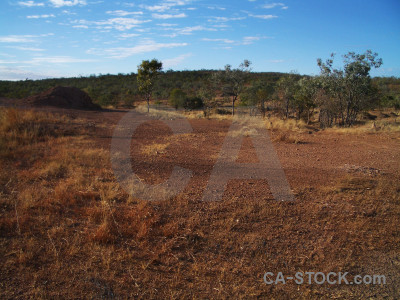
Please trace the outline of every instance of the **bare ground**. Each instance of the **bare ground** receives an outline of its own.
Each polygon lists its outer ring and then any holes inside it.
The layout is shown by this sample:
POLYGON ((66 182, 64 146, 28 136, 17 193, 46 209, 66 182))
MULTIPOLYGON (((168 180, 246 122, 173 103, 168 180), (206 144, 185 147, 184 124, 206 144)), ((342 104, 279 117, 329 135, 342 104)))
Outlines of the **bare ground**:
MULTIPOLYGON (((356 298, 397 299, 400 287, 400 228, 400 136, 399 132, 341 133, 332 130, 295 132, 296 142, 281 137, 281 130, 270 131, 271 138, 296 199, 293 203, 279 203, 274 200, 265 180, 230 180, 222 201, 204 203, 201 198, 231 122, 229 120, 190 119, 193 133, 172 137, 170 129, 159 121, 144 123, 134 134, 132 144, 132 166, 135 173, 147 183, 160 183, 168 178, 174 165, 189 169, 194 173, 183 193, 166 201, 150 202, 130 197, 119 189, 110 167, 109 152, 113 129, 125 111, 106 111, 96 112, 48 108, 42 110, 66 116, 69 121, 62 126, 71 131, 71 137, 42 143, 15 154, 14 158, 2 159, 1 225, 0 229, 0 292, 3 298, 24 298, 28 297, 109 298, 258 298, 279 299, 356 298), (356 275, 384 274, 387 279, 387 285, 337 285, 297 284, 289 280, 287 284, 267 285, 262 281, 265 272, 282 272, 286 276, 307 272, 349 272, 349 281, 356 275), (68 171, 59 176, 40 175, 49 162, 63 160, 68 171), (29 198, 25 191, 38 194, 29 205, 23 203, 29 198), (59 155, 68 149, 68 159, 59 155), (82 158, 79 153, 87 150, 89 154, 82 158)), ((258 162, 250 139, 245 137, 237 162, 258 162)))

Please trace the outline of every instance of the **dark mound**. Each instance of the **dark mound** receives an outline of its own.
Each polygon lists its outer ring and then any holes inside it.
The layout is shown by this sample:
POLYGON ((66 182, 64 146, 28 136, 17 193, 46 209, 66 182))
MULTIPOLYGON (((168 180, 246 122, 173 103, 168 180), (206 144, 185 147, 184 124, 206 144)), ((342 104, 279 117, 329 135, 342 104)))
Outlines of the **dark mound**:
POLYGON ((102 108, 98 105, 93 103, 89 95, 85 92, 75 87, 66 87, 58 86, 48 90, 37 95, 26 98, 24 101, 26 104, 34 106, 53 106, 63 108, 83 109, 88 110, 98 110, 102 108))

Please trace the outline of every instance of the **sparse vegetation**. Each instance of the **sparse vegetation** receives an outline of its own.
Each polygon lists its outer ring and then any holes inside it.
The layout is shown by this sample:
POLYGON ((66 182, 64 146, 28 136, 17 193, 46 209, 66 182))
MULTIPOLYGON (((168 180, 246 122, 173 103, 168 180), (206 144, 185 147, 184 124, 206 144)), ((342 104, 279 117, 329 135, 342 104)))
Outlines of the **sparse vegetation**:
MULTIPOLYGON (((180 194, 174 196, 169 188, 146 191, 141 184, 130 184, 126 190, 139 193, 132 196, 119 185, 111 168, 110 149, 112 130, 127 111, 120 110, 86 111, 44 107, 0 109, 0 298, 144 298, 148 299, 205 298, 285 298, 318 299, 323 295, 329 298, 395 298, 399 295, 400 207, 400 124, 398 108, 399 78, 369 78, 370 68, 382 64, 375 53, 369 51, 361 55, 350 53, 345 56, 344 70, 334 69, 332 60, 318 62, 322 71, 320 76, 313 77, 290 74, 251 73, 248 60, 234 70, 228 64, 224 71, 161 72, 161 61, 143 61, 138 75, 96 76, 75 81, 102 105, 129 106, 154 118, 137 127, 132 137, 129 164, 140 182, 157 185, 168 179, 175 166, 192 171, 190 181, 180 194), (266 180, 236 179, 229 180, 221 202, 204 202, 202 197, 227 135, 244 137, 237 159, 238 163, 257 163, 259 158, 253 139, 260 128, 267 128, 296 200, 289 203, 275 201, 266 180), (357 274, 385 274, 388 284, 364 286, 303 284, 267 285, 262 282, 265 272, 282 273, 289 277, 299 271, 348 272, 350 281, 357 274), (193 132, 173 135, 170 128, 162 120, 172 120, 187 117, 193 132), (119 80, 123 89, 102 95, 99 82, 112 85, 119 80), (145 201, 145 195, 163 195, 165 200, 145 201), (233 120, 243 124, 239 129, 228 133, 233 120), (136 101, 139 90, 145 95, 146 104, 136 101), (150 97, 158 101, 150 107, 150 97)), ((58 80, 0 83, 0 95, 5 96, 16 95, 23 97, 58 80)), ((76 79, 59 79, 71 83, 76 79)))
MULTIPOLYGON (((170 162, 190 168, 195 172, 193 180, 185 192, 169 200, 153 202, 132 198, 121 190, 113 175, 109 162, 109 153, 96 138, 90 130, 70 131, 79 120, 36 111, 2 110, 2 130, 10 135, 1 141, 10 149, 15 149, 15 141, 23 141, 33 119, 47 129, 21 145, 20 151, 7 156, 1 156, 0 184, 0 235, 2 298, 10 298, 18 294, 24 297, 130 297, 167 298, 171 296, 185 298, 201 295, 208 298, 246 296, 279 298, 284 293, 291 296, 317 298, 322 293, 330 297, 352 295, 356 297, 371 297, 377 294, 395 298, 398 270, 392 262, 398 263, 400 239, 398 226, 399 200, 398 159, 384 172, 376 172, 383 159, 364 162, 374 164, 375 168, 359 167, 342 169, 338 176, 332 177, 326 164, 338 165, 337 156, 347 149, 343 146, 356 139, 369 143, 378 140, 390 148, 379 155, 398 157, 399 151, 390 147, 395 144, 398 132, 386 132, 389 136, 359 133, 349 139, 333 130, 310 136, 303 121, 270 118, 273 135, 279 137, 282 132, 290 134, 275 143, 279 153, 293 149, 282 162, 296 195, 296 203, 277 203, 271 198, 265 183, 255 180, 230 182, 222 202, 206 203, 201 202, 202 187, 208 176, 225 136, 230 121, 192 119, 193 133, 175 137, 163 132, 157 123, 149 124, 150 131, 137 132, 134 142, 149 142, 154 135, 158 141, 145 147, 133 147, 132 166, 145 181, 163 177, 169 172, 170 162), (387 276, 389 283, 384 286, 371 286, 367 289, 355 288, 349 285, 323 286, 288 284, 277 289, 262 282, 264 271, 283 272, 290 275, 300 270, 341 271, 350 273, 350 279, 355 274, 376 272, 387 276), (299 159, 303 166, 314 164, 314 155, 324 155, 321 171, 314 174, 306 168, 290 171, 299 159), (334 152, 320 152, 333 138, 338 140, 334 152), (61 131, 57 134, 47 134, 55 123, 61 131), (313 142, 296 144, 292 137, 313 142), (305 182, 304 176, 314 178, 305 182), (153 170, 150 163, 157 164, 153 170)), ((245 141, 238 159, 251 160, 254 155, 251 144, 245 141)), ((369 144, 350 150, 357 151, 360 159, 368 156, 370 149, 378 150, 369 144)), ((246 138, 251 136, 251 128, 242 128, 246 138)))

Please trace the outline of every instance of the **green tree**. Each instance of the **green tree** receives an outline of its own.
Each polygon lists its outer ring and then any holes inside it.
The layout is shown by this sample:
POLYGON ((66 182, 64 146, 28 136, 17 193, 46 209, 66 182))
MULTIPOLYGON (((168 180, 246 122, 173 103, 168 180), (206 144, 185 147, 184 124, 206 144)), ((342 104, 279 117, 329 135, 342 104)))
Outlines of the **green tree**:
POLYGON ((178 109, 180 107, 184 107, 186 99, 186 93, 185 93, 180 89, 176 88, 172 90, 168 99, 169 104, 175 108, 176 109, 178 109))
POLYGON ((350 52, 343 56, 344 69, 337 69, 333 67, 333 63, 334 55, 323 63, 321 59, 316 60, 321 70, 320 77, 324 91, 330 97, 325 97, 330 101, 334 101, 336 109, 336 116, 340 120, 340 124, 346 126, 351 126, 355 121, 359 113, 369 107, 371 103, 375 98, 376 89, 372 87, 369 71, 373 68, 379 68, 382 64, 382 59, 378 58, 378 54, 368 50, 363 54, 358 54, 350 52))
POLYGON ((244 60, 237 69, 232 69, 231 65, 226 65, 224 70, 218 73, 216 77, 217 80, 222 83, 223 87, 223 91, 224 95, 232 97, 232 115, 234 115, 235 111, 234 109, 235 103, 241 93, 244 89, 246 80, 251 69, 250 67, 251 63, 249 60, 244 60))
POLYGON ((287 117, 288 119, 291 109, 295 107, 295 95, 299 86, 298 85, 299 75, 294 73, 290 73, 289 75, 281 77, 277 83, 277 93, 282 106, 283 113, 286 119, 287 117))
POLYGON ((149 111, 149 104, 153 89, 155 80, 158 75, 162 69, 162 63, 155 59, 151 60, 151 61, 147 60, 143 60, 141 64, 138 67, 138 74, 137 79, 139 92, 144 96, 147 102, 148 113, 149 111))
POLYGON ((301 117, 303 112, 307 112, 307 124, 309 124, 311 116, 316 106, 316 98, 318 94, 319 88, 319 83, 317 78, 311 77, 304 77, 298 81, 298 88, 294 96, 294 100, 295 106, 297 110, 298 118, 299 120, 301 117))

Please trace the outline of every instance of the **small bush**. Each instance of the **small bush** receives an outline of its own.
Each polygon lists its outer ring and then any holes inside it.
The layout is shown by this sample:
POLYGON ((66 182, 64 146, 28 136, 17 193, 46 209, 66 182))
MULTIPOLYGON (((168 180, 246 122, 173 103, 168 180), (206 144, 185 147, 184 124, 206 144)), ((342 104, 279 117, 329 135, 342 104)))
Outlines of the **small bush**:
POLYGON ((184 108, 187 109, 197 109, 202 108, 204 104, 203 103, 202 99, 198 97, 190 97, 185 99, 184 108))

